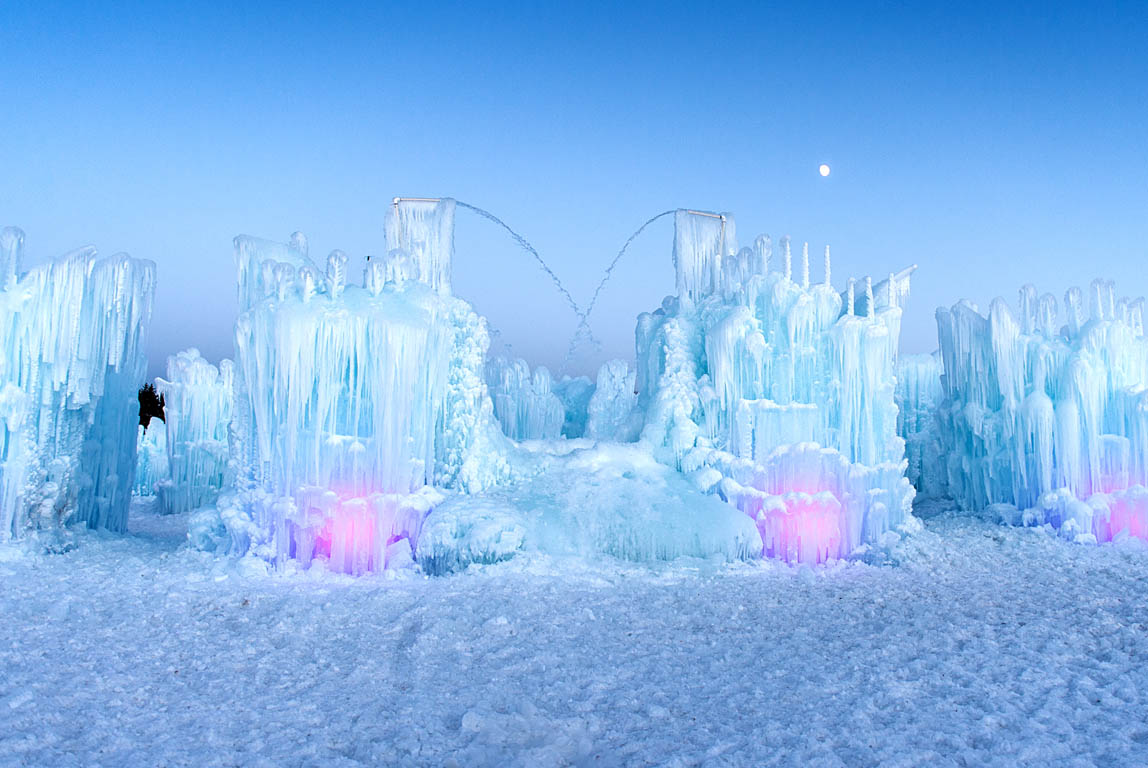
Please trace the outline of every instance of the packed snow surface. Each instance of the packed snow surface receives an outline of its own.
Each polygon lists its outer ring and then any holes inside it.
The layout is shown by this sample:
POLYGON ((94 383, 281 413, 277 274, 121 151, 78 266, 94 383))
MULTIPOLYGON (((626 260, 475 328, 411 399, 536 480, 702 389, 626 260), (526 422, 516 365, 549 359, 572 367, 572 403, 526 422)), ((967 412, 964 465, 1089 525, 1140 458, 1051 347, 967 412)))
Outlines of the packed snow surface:
POLYGON ((51 556, 0 550, 0 766, 690 765, 1137 765, 1148 755, 1148 607, 1143 597, 1148 550, 1136 539, 1089 547, 1067 543, 1042 528, 1007 528, 980 519, 918 508, 926 530, 902 543, 884 564, 844 563, 828 568, 691 560, 644 566, 532 555, 442 578, 378 574, 353 579, 318 569, 271 574, 254 558, 218 558, 186 547, 181 518, 134 513, 127 537, 85 532, 72 552, 51 556))

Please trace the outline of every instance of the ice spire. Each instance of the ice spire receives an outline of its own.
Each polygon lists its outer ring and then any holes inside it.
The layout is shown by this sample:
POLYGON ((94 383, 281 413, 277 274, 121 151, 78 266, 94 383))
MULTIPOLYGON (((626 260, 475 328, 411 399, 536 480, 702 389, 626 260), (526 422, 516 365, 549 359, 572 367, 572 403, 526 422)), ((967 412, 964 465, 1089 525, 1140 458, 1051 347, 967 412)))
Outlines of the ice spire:
POLYGON ((849 278, 847 285, 847 309, 846 314, 852 317, 855 313, 855 278, 849 278))
POLYGON ((802 288, 808 290, 810 284, 809 261, 809 247, 808 242, 803 243, 802 260, 802 288))
POLYGON ((287 300, 291 293, 295 280, 295 269, 289 264, 285 263, 281 263, 276 266, 275 273, 276 296, 279 302, 283 302, 287 300))
POLYGON ((1077 336, 1084 322, 1082 290, 1078 287, 1070 287, 1065 294, 1065 302, 1067 321, 1067 327, 1071 338, 1077 336))
POLYGON ((767 235, 762 234, 757 237, 754 242, 754 248, 756 259, 757 274, 765 275, 768 271, 772 253, 772 243, 771 238, 767 235))
POLYGON ((338 299, 342 294, 346 286, 346 272, 347 256, 343 251, 336 249, 329 254, 327 261, 327 271, 328 291, 332 299, 338 299))
POLYGON ((787 280, 792 280, 792 260, 790 243, 790 239, 788 235, 782 237, 782 246, 784 262, 784 275, 787 280))
POLYGON ((0 290, 6 289, 20 276, 24 235, 23 231, 16 227, 5 227, 0 233, 0 290))
POLYGON ((875 316, 872 282, 872 278, 866 275, 865 283, 866 314, 870 317, 875 316))
POLYGON ((364 272, 364 286, 371 296, 377 296, 381 293, 385 283, 385 265, 381 259, 373 259, 369 256, 364 272))
POLYGON ((830 246, 826 244, 824 252, 824 284, 827 286, 831 286, 831 265, 830 246))
POLYGON ((299 267, 298 276, 299 274, 300 294, 301 298, 304 303, 309 302, 316 292, 317 277, 314 270, 308 266, 299 267))

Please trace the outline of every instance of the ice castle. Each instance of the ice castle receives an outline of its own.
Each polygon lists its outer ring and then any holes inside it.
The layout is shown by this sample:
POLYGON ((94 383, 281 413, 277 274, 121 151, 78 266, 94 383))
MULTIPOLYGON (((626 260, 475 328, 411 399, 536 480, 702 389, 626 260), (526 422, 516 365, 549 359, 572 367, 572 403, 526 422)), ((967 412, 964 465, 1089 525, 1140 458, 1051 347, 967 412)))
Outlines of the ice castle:
POLYGON ((103 258, 91 246, 22 272, 24 234, 14 227, 0 231, 0 327, 3 337, 0 359, 0 542, 37 533, 50 537, 74 521, 114 531, 125 531, 135 473, 138 404, 137 390, 147 370, 144 349, 152 308, 155 274, 154 264, 119 254, 103 258))
POLYGON ((737 248, 732 216, 681 209, 676 213, 674 251, 677 291, 659 310, 639 316, 637 331, 637 407, 646 414, 642 437, 663 460, 691 476, 700 487, 713 490, 755 520, 763 540, 763 555, 792 562, 815 563, 844 556, 916 524, 910 513, 914 490, 905 477, 905 445, 897 433, 894 387, 902 302, 908 296, 911 268, 874 286, 868 277, 860 293, 852 279, 843 295, 831 286, 831 259, 826 248, 822 283, 811 283, 808 247, 802 249, 799 277, 794 279, 790 241, 780 241, 781 269, 771 269, 774 249, 768 236, 757 237, 752 248, 737 248))
MULTIPOLYGON (((498 560, 532 540, 542 548, 598 551, 638 559, 689 554, 759 555, 802 564, 841 558, 913 528, 912 497, 893 397, 901 305, 908 293, 909 272, 840 292, 831 287, 827 252, 825 281, 811 285, 807 248, 796 280, 787 239, 781 245, 782 268, 770 271, 773 249, 768 237, 738 251, 732 216, 682 210, 676 214, 674 251, 678 294, 637 321, 637 369, 610 360, 596 377, 554 380, 545 368, 532 369, 525 361, 486 360, 486 323, 450 291, 455 202, 448 199, 397 199, 386 217, 387 257, 367 261, 362 287, 348 283, 348 257, 336 250, 322 270, 311 261, 303 236, 280 243, 237 237, 240 312, 230 422, 227 426, 235 478, 217 501, 192 517, 192 539, 201 546, 307 564, 319 556, 337 570, 355 573, 384 568, 392 558, 454 563, 498 560), (620 510, 637 477, 666 486, 642 455, 654 457, 684 478, 654 511, 620 510), (589 502, 570 495, 589 476, 600 490, 602 513, 523 514, 539 497, 572 510, 589 502), (604 443, 635 443, 609 454, 635 471, 602 474, 604 443), (756 544, 743 526, 705 501, 706 494, 741 511, 756 544), (523 451, 519 441, 541 441, 544 447, 523 451)), ((169 425, 168 454, 173 474, 178 463, 169 425)))
POLYGON ((987 317, 966 301, 937 311, 944 399, 936 409, 950 492, 965 508, 982 509, 994 505, 1007 521, 1051 525, 1070 537, 1107 542, 1123 531, 1148 539, 1148 343, 1144 336, 1143 300, 1118 299, 1112 282, 1094 280, 1087 295, 1076 287, 1065 292, 1063 324, 1054 297, 1026 284, 1020 291, 1016 315, 1001 298, 991 303, 987 317))
MULTIPOLYGON (((638 560, 680 557, 771 558, 793 563, 823 563, 888 545, 916 526, 907 471, 922 464, 899 434, 895 394, 900 320, 912 270, 834 289, 826 248, 823 280, 812 282, 807 245, 795 273, 789 239, 776 250, 767 236, 739 250, 732 215, 677 210, 673 250, 677 294, 637 319, 634 365, 609 360, 594 378, 555 376, 522 360, 488 359, 487 323, 451 291, 455 200, 399 197, 386 212, 386 255, 365 260, 359 285, 348 255, 336 250, 319 266, 301 233, 279 243, 241 235, 235 239, 238 311, 234 359, 213 365, 193 349, 172 356, 158 386, 166 402, 166 420, 137 433, 136 421, 106 416, 110 404, 128 412, 143 374, 142 338, 147 325, 154 274, 151 264, 86 251, 7 282, 5 310, 18 364, 6 371, 3 497, 7 535, 70 508, 90 524, 123 529, 129 491, 156 495, 163 512, 189 513, 189 537, 197 547, 306 567, 317 558, 339 572, 360 573, 420 562, 429 573, 504 559, 525 548, 561 555, 601 554, 638 560), (29 396, 43 402, 31 431, 24 420, 29 396)), ((21 237, 9 230, 3 240, 7 271, 14 275, 21 237)))

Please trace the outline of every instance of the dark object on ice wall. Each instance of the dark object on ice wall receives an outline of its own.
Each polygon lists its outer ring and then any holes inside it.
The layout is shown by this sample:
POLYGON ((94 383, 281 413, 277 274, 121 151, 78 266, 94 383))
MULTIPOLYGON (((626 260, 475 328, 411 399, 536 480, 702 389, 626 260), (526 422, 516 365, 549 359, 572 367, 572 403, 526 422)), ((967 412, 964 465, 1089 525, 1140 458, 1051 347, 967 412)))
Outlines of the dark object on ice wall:
POLYGON ((140 406, 139 415, 139 424, 146 429, 154 416, 162 421, 165 421, 164 408, 164 398, 162 394, 158 394, 153 383, 148 383, 139 389, 138 397, 140 406))

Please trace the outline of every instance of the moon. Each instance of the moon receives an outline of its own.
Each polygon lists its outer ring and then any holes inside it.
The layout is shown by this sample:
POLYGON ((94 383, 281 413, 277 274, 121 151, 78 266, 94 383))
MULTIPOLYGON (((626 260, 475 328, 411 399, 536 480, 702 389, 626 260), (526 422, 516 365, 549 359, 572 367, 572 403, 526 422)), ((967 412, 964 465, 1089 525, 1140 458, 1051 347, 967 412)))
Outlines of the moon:
POLYGON ((822 177, 826 177, 830 175, 831 170, 829 164, 821 164, 819 167, 819 172, 822 177))

